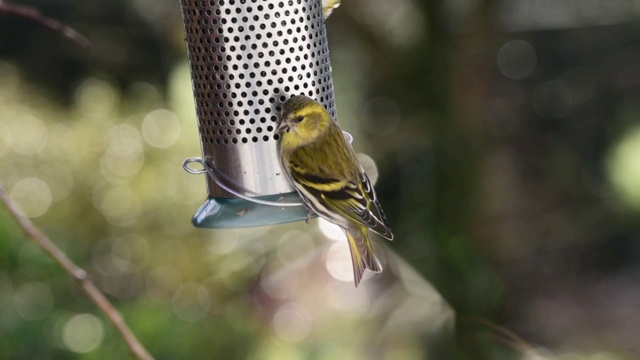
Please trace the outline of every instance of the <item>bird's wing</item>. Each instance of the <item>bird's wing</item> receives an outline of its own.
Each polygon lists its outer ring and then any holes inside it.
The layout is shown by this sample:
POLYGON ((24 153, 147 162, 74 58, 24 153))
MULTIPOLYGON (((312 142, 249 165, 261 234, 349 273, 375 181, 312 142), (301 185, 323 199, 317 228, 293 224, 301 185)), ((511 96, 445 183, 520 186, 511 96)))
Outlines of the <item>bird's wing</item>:
POLYGON ((393 236, 389 222, 376 195, 375 190, 370 181, 363 169, 360 170, 361 184, 362 189, 369 200, 369 204, 368 208, 371 213, 384 225, 385 232, 383 233, 373 230, 382 236, 390 240, 393 240, 393 236))
POLYGON ((386 238, 392 240, 393 236, 387 219, 383 212, 374 190, 366 174, 361 169, 359 179, 354 181, 343 179, 332 179, 312 174, 297 164, 290 162, 290 173, 295 185, 307 199, 312 208, 329 219, 335 218, 335 215, 331 213, 331 209, 337 210, 339 214, 352 221, 368 228, 386 238))

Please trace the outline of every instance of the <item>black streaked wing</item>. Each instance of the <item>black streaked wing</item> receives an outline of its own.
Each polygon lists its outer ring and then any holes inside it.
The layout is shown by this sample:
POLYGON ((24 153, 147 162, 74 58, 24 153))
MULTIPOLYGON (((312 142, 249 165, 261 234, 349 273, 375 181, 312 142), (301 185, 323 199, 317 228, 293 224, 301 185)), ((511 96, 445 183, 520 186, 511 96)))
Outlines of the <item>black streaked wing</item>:
MULTIPOLYGON (((326 179, 310 174, 303 173, 298 166, 291 164, 290 169, 292 177, 296 183, 323 205, 328 205, 337 210, 348 219, 364 226, 390 240, 394 239, 388 221, 383 212, 374 190, 366 174, 361 171, 360 181, 358 184, 348 181, 333 179, 326 179)), ((329 218, 333 218, 332 214, 327 214, 325 209, 321 209, 309 198, 308 203, 316 212, 329 218)))
POLYGON ((393 240, 393 236, 389 222, 377 197, 375 190, 366 174, 362 168, 361 170, 361 182, 363 190, 366 193, 367 197, 370 201, 368 208, 373 214, 374 217, 384 225, 384 232, 379 232, 372 229, 375 232, 389 240, 393 240))

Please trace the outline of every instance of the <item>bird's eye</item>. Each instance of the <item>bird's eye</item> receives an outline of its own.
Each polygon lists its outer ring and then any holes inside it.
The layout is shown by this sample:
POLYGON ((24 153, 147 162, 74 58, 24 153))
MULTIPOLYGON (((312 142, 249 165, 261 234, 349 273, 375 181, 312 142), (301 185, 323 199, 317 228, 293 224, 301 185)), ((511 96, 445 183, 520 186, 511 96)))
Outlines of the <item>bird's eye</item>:
POLYGON ((292 122, 296 123, 299 123, 304 120, 304 117, 302 116, 298 116, 294 118, 293 117, 292 122))

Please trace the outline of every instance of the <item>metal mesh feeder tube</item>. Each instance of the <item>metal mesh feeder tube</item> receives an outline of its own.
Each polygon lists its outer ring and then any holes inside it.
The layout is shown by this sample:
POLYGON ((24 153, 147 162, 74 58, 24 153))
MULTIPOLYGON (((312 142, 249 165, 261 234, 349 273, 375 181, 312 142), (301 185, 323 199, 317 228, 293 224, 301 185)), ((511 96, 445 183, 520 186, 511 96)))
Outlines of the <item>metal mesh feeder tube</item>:
POLYGON ((209 1, 181 0, 203 158, 201 163, 219 176, 207 175, 208 198, 192 218, 195 226, 220 228, 260 226, 306 219, 307 211, 301 206, 276 206, 255 203, 252 199, 270 202, 299 202, 299 198, 286 178, 281 167, 277 150, 278 137, 274 131, 282 103, 293 95, 304 94, 321 102, 334 118, 336 117, 330 61, 321 0, 213 0, 209 1))

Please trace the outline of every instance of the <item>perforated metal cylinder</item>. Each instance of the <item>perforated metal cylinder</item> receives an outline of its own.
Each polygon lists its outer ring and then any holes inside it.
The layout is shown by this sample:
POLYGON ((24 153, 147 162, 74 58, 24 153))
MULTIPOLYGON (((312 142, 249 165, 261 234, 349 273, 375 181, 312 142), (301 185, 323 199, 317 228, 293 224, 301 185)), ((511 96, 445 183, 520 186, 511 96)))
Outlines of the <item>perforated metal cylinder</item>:
MULTIPOLYGON (((294 191, 281 170, 276 144, 278 137, 274 130, 281 106, 290 96, 304 94, 320 101, 335 118, 335 108, 331 70, 321 0, 181 0, 203 155, 212 159, 217 169, 232 182, 261 195, 271 195, 294 191)), ((233 197, 207 177, 209 195, 216 197, 233 197)))

